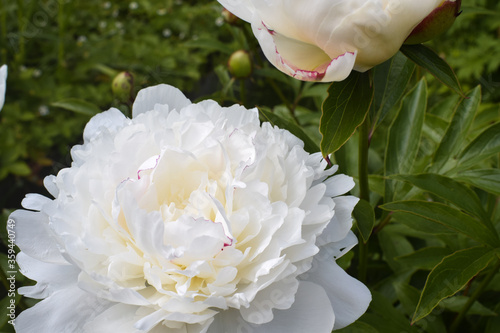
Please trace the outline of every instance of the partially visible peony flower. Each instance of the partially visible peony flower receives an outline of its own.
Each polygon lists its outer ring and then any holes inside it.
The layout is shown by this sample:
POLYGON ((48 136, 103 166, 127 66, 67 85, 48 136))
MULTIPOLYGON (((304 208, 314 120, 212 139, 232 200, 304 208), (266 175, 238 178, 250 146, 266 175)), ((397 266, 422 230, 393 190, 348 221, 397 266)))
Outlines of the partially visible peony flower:
POLYGON ((218 0, 224 7, 237 16, 252 24, 253 31, 267 59, 281 71, 295 78, 306 81, 342 81, 354 70, 363 72, 389 59, 396 53, 415 27, 435 9, 440 6, 443 0, 297 0, 293 1, 277 0, 262 1, 258 0, 218 0))
POLYGON ((0 67, 0 111, 2 110, 4 103, 5 99, 6 87, 6 82, 8 73, 8 69, 6 65, 4 65, 0 67))
POLYGON ((119 110, 111 109, 92 118, 85 128, 83 144, 72 148, 73 164, 56 175, 47 177, 44 182, 53 199, 36 194, 28 194, 22 203, 27 210, 16 210, 11 216, 16 226, 16 242, 21 250, 17 258, 21 273, 38 282, 35 286, 19 288, 19 292, 25 296, 44 300, 19 314, 15 327, 17 332, 169 332, 214 333, 257 332, 326 332, 349 325, 365 312, 371 299, 370 292, 363 284, 346 274, 334 261, 358 243, 350 229, 352 225, 351 212, 359 199, 344 194, 354 186, 353 179, 344 175, 334 175, 336 168, 327 169, 321 155, 305 153, 301 141, 288 132, 264 123, 260 126, 257 111, 237 106, 222 108, 214 100, 193 104, 176 88, 161 85, 140 91, 133 106, 133 119, 127 119, 119 110))

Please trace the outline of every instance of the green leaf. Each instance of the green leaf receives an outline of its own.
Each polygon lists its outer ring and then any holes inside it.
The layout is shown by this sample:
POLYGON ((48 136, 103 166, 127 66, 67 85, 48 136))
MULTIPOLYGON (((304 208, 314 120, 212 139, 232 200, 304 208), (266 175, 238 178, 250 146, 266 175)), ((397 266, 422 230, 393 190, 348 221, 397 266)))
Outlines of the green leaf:
POLYGON ((440 81, 452 89, 460 95, 463 95, 459 82, 455 74, 449 65, 431 49, 421 44, 417 44, 415 45, 403 45, 400 50, 406 56, 411 60, 428 71, 440 81))
POLYGON ((52 106, 57 107, 74 112, 90 116, 94 116, 96 114, 101 112, 100 108, 94 104, 81 99, 73 98, 67 98, 57 102, 51 103, 52 106))
POLYGON ((355 217, 357 223, 357 227, 363 239, 364 243, 367 243, 372 231, 375 221, 375 216, 373 208, 367 200, 360 199, 354 209, 353 213, 354 219, 355 217))
MULTIPOLYGON (((385 154, 385 175, 408 173, 411 169, 418 150, 427 101, 427 89, 425 81, 421 80, 415 87, 404 99, 402 107, 391 125, 389 129, 388 141, 385 154)), ((388 202, 393 200, 395 189, 393 184, 394 180, 386 180, 385 191, 385 201, 388 202)))
POLYGON ((496 123, 488 128, 475 138, 465 149, 460 156, 458 162, 457 168, 461 169, 465 169, 475 164, 480 161, 485 159, 495 154, 500 153, 500 123, 496 123))
POLYGON ((374 88, 375 86, 374 109, 376 112, 375 122, 379 124, 402 97, 415 68, 414 62, 409 61, 400 51, 396 55, 389 60, 379 65, 374 68, 374 88))
POLYGON ((434 156, 430 170, 434 172, 441 170, 445 163, 457 154, 466 138, 466 136, 472 123, 477 110, 478 110, 481 99, 481 91, 480 86, 478 86, 468 94, 468 98, 464 98, 458 106, 442 140, 434 156))
POLYGON ((320 131, 323 137, 321 143, 321 150, 324 157, 336 151, 352 136, 356 129, 364 120, 369 110, 371 101, 373 97, 373 89, 370 84, 368 73, 361 73, 353 71, 348 78, 340 82, 333 82, 328 90, 329 94, 322 107, 322 114, 320 122, 320 131))
POLYGON ((500 169, 477 169, 473 170, 468 170, 460 172, 453 177, 454 178, 494 194, 500 196, 500 169))
POLYGON ((449 234, 457 234, 454 230, 448 228, 442 225, 429 220, 423 217, 416 215, 404 212, 399 211, 392 214, 392 219, 396 221, 401 224, 405 225, 414 230, 422 232, 427 233, 438 235, 449 234))
POLYGON ((392 303, 383 295, 376 291, 372 291, 372 301, 370 305, 370 309, 372 313, 367 313, 362 317, 363 321, 372 326, 382 333, 400 333, 405 332, 410 333, 415 332, 419 332, 418 328, 414 326, 410 326, 410 322, 404 314, 394 307, 392 303))
POLYGON ((381 209, 392 211, 401 211, 413 214, 443 225, 451 229, 459 232, 481 243, 496 247, 499 245, 500 241, 497 234, 492 232, 483 224, 469 215, 464 213, 459 210, 441 203, 424 201, 401 201, 393 202, 380 206, 381 209))
POLYGON ((475 247, 473 248, 458 251, 444 258, 429 274, 414 315, 412 321, 415 322, 427 316, 439 303, 442 300, 453 295, 463 288, 471 279, 483 270, 496 255, 495 252, 484 247, 475 247))
MULTIPOLYGON (((454 312, 460 312, 469 299, 470 298, 466 296, 458 295, 444 300, 440 304, 448 310, 454 312)), ((475 301, 471 307, 467 312, 468 315, 493 316, 496 316, 497 314, 477 301, 475 301)))
POLYGON ((395 260, 408 267, 421 269, 428 270, 432 270, 443 258, 452 252, 448 248, 438 247, 426 247, 421 249, 407 255, 396 257, 395 260))
MULTIPOLYGON (((397 296, 401 304, 405 310, 405 313, 411 316, 414 312, 419 300, 421 292, 420 290, 412 286, 405 283, 399 282, 395 282, 394 286, 397 296)), ((447 331, 442 319, 440 316, 433 316, 426 320, 421 320, 415 324, 420 328, 420 332, 433 333, 442 333, 447 331)))
POLYGON ((319 151, 319 148, 317 144, 296 124, 283 118, 278 116, 275 114, 262 108, 259 108, 259 111, 263 120, 268 122, 281 128, 286 129, 296 136, 304 142, 304 149, 310 153, 314 153, 319 151))
POLYGON ((405 181, 413 185, 452 203, 461 209, 481 219, 492 232, 495 232, 488 216, 483 208, 479 199, 475 192, 474 192, 466 186, 450 178, 436 174, 430 174, 406 175, 396 175, 390 178, 392 178, 405 181))

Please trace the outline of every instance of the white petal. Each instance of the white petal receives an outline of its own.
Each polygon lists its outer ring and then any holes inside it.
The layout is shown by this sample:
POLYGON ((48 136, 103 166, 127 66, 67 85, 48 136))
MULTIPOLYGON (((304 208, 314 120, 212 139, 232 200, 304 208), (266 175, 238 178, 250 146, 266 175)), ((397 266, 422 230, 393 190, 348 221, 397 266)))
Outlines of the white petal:
POLYGON ((22 206, 27 209, 41 211, 44 205, 48 203, 52 202, 52 200, 42 195, 33 193, 30 193, 25 196, 21 203, 22 206))
POLYGON ((85 324, 82 328, 82 332, 89 333, 107 333, 111 332, 130 333, 139 333, 140 331, 134 327, 135 322, 143 316, 137 315, 139 307, 126 304, 122 304, 118 303, 111 306, 107 309, 99 314, 92 320, 85 324))
POLYGON ((285 73, 295 78, 306 81, 320 81, 325 82, 336 81, 340 81, 346 78, 352 70, 354 66, 356 58, 356 52, 346 52, 332 59, 325 52, 315 45, 288 38, 275 32, 269 31, 261 22, 252 25, 254 33, 257 38, 266 57, 272 64, 285 73))
POLYGON ((54 197, 57 197, 59 193, 59 190, 56 184, 56 176, 52 175, 51 175, 44 177, 43 183, 48 192, 54 197))
POLYGON ((335 316, 335 324, 334 329, 340 329, 350 324, 356 320, 366 311, 371 300, 371 293, 364 284, 350 276, 332 260, 325 260, 323 261, 315 260, 311 269, 308 275, 307 280, 322 286, 326 292, 331 302, 335 316))
POLYGON ((170 110, 175 110, 179 111, 183 108, 191 104, 191 101, 185 97, 181 91, 175 87, 164 84, 162 84, 155 86, 146 88, 139 91, 133 105, 132 112, 133 118, 137 117, 140 114, 154 109, 156 104, 164 105, 168 105, 170 110))
MULTIPOLYGON (((333 327, 335 318, 330 301, 326 295, 325 290, 320 286, 313 283, 302 281, 299 285, 293 305, 288 310, 277 310, 273 312, 274 316, 273 320, 268 323, 260 325, 247 323, 235 310, 225 311, 216 316, 214 322, 210 327, 208 333, 235 332, 272 333, 279 333, 330 332, 333 327)), ((256 316, 259 315, 257 311, 256 316)))
POLYGON ((8 73, 8 69, 6 65, 4 65, 0 67, 0 112, 3 107, 5 99, 6 87, 6 81, 8 73))
POLYGON ((112 304, 106 301, 98 299, 74 286, 64 289, 62 289, 30 308, 20 313, 15 322, 15 327, 17 332, 81 332, 85 323, 92 320, 96 315, 106 310, 112 304))
POLYGON ((48 297, 57 290, 66 288, 77 281, 80 270, 75 266, 68 264, 64 265, 47 263, 35 259, 27 255, 23 252, 20 252, 16 258, 22 274, 31 279, 37 281, 36 286, 23 287, 19 288, 19 293, 28 297, 40 299, 48 297))
POLYGON ((52 233, 48 226, 48 219, 46 215, 42 213, 23 210, 17 210, 10 215, 10 219, 15 220, 16 244, 23 252, 29 256, 48 263, 54 263, 67 264, 66 260, 62 257, 58 246, 53 238, 52 233))
POLYGON ((106 130, 112 131, 121 126, 125 122, 126 118, 121 111, 115 108, 112 108, 107 111, 98 114, 91 118, 85 127, 83 135, 84 141, 87 142, 91 141, 91 139, 99 135, 103 129, 108 129, 106 130))
POLYGON ((339 174, 327 179, 324 183, 327 187, 325 195, 331 197, 335 197, 344 194, 352 189, 355 185, 353 178, 343 174, 339 174))
POLYGON ((326 228, 323 232, 318 238, 317 245, 321 246, 322 245, 333 242, 337 242, 345 238, 350 230, 352 226, 353 221, 352 216, 352 212, 357 203, 359 199, 353 196, 341 196, 333 198, 335 205, 335 213, 332 219, 329 223, 326 228))
POLYGON ((261 324, 269 322, 273 320, 273 313, 276 313, 276 309, 280 309, 282 310, 290 308, 294 302, 296 293, 299 286, 299 281, 295 278, 286 278, 272 284, 258 293, 248 308, 241 308, 240 311, 241 315, 247 322, 255 324, 261 324))

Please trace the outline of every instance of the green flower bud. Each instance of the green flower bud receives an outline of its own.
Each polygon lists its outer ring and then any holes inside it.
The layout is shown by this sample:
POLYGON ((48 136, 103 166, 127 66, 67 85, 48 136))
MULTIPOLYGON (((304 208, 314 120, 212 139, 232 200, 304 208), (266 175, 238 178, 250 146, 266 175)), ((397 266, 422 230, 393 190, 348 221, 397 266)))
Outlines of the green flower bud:
POLYGON ((238 50, 231 55, 229 59, 228 64, 229 71, 233 77, 238 78, 245 78, 251 75, 252 71, 252 62, 250 56, 246 51, 242 50, 238 50))
POLYGON ((131 99, 133 93, 134 85, 134 78, 132 74, 128 72, 121 72, 114 78, 111 86, 113 93, 118 100, 123 101, 127 101, 131 99))
POLYGON ((461 0, 444 0, 439 7, 435 9, 415 27, 404 43, 405 44, 419 44, 432 39, 448 30, 460 14, 461 0))

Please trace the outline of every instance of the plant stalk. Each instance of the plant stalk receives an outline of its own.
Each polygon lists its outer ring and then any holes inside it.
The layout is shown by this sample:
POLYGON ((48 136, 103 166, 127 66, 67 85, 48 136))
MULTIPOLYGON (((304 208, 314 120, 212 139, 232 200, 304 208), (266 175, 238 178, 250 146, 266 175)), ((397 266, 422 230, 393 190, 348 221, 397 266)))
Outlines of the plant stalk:
MULTIPOLYGON (((360 191, 360 198, 369 202, 369 194, 370 194, 368 178, 368 154, 369 142, 370 124, 368 114, 359 129, 359 139, 358 162, 358 176, 360 191)), ((360 240, 359 245, 358 279, 362 282, 366 284, 367 274, 368 251, 367 247, 369 245, 360 240)))

